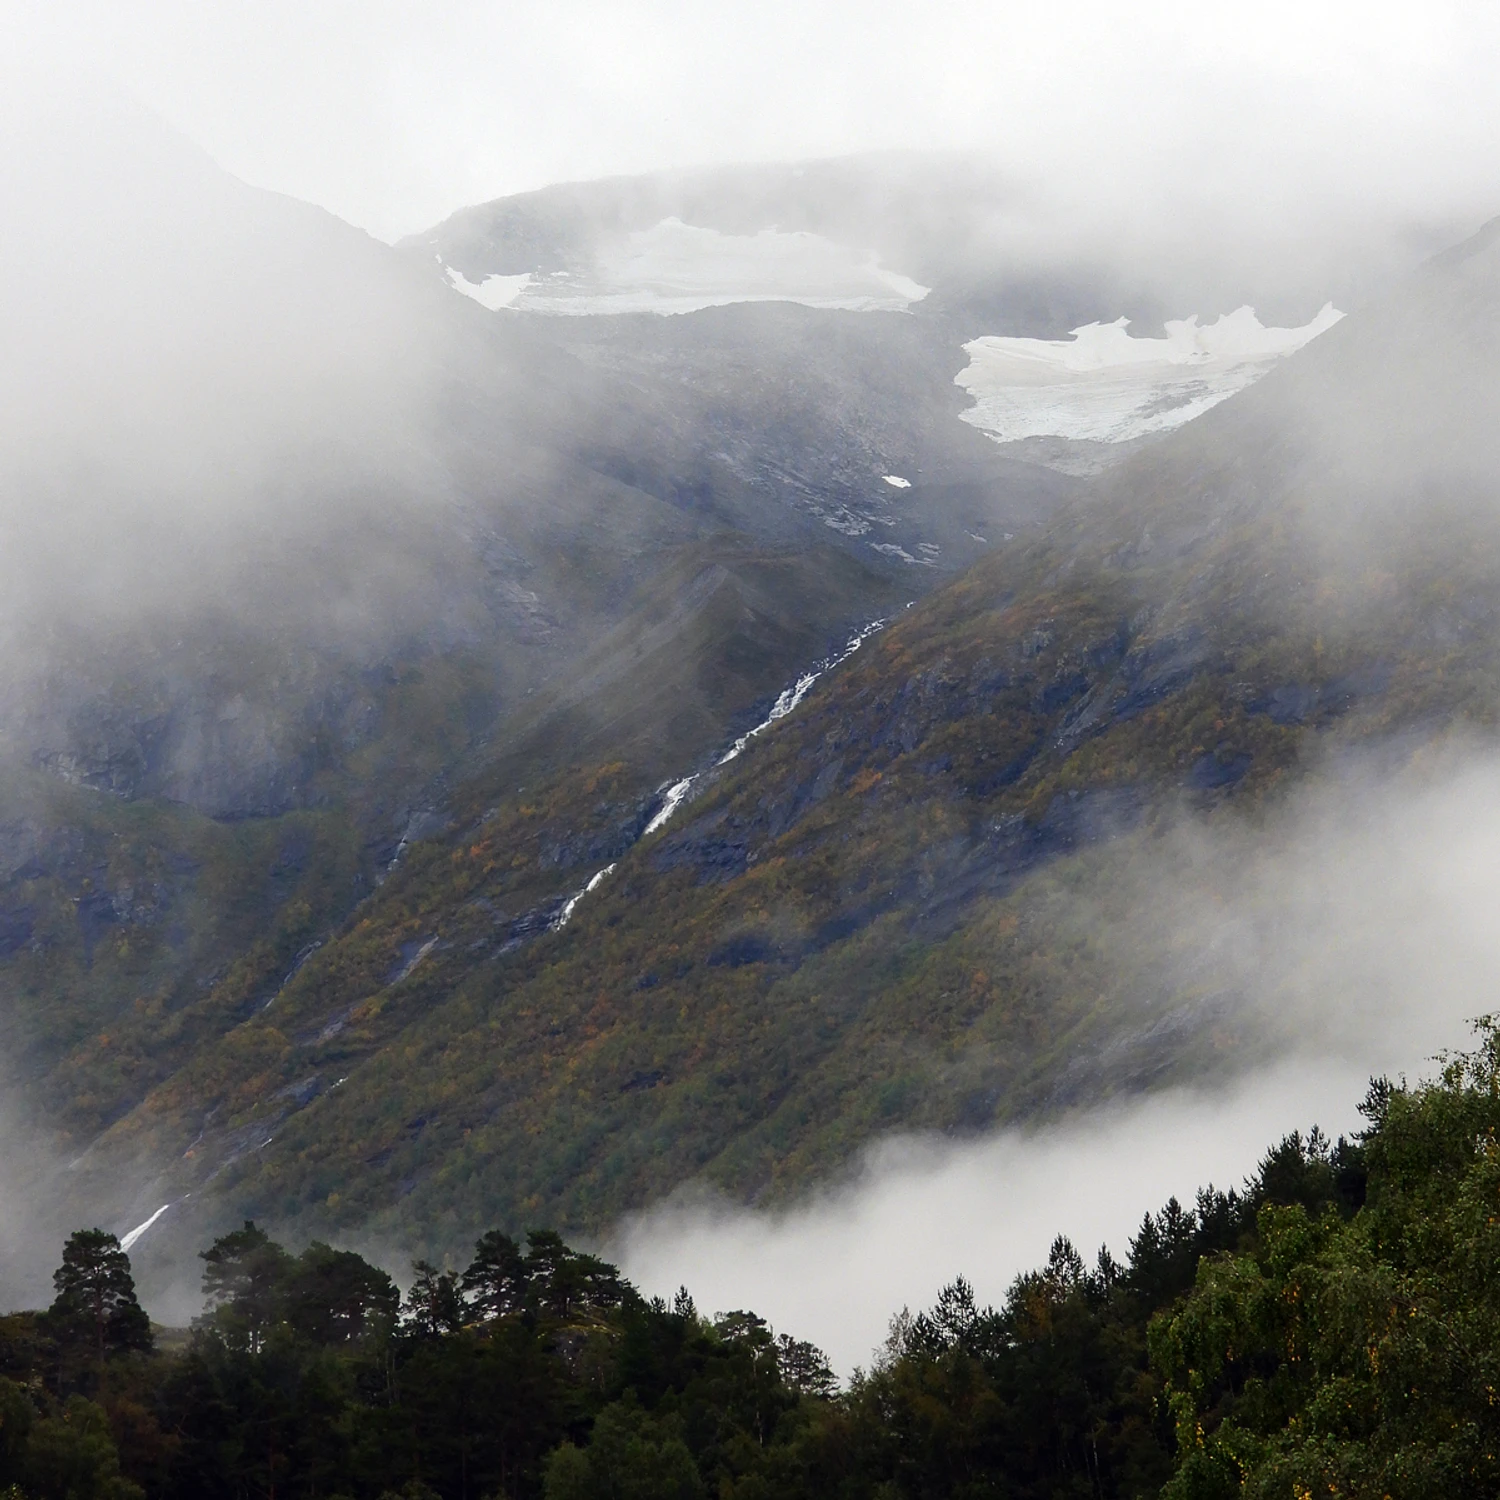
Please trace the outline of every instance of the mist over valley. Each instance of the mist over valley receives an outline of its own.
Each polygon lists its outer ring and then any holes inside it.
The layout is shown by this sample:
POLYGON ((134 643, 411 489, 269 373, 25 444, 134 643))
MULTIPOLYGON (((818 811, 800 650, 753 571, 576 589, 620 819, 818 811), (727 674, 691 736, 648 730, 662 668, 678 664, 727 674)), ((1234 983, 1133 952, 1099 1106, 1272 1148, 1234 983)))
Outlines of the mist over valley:
MULTIPOLYGON (((1141 163, 1130 181, 1087 155, 1086 111, 1043 146, 1030 125, 842 135, 808 124, 803 150, 745 155, 740 125, 637 171, 600 138, 590 174, 511 177, 409 233, 420 191, 389 164, 385 237, 222 166, 192 139, 228 119, 124 50, 112 75, 60 19, 0 106, 0 1304, 0 1477, 17 1495, 684 1496, 1152 1495, 1492 1493, 1489 1267, 1500 923, 1500 195, 1482 135, 1432 175, 1353 152, 1329 187, 1339 133, 1295 90, 1308 153, 1253 156, 1199 93, 1217 73, 1199 57, 1130 129, 1141 163)), ((384 16, 345 61, 366 70, 400 21, 384 16)), ((1265 60, 1245 64, 1243 103, 1282 86, 1265 60)))

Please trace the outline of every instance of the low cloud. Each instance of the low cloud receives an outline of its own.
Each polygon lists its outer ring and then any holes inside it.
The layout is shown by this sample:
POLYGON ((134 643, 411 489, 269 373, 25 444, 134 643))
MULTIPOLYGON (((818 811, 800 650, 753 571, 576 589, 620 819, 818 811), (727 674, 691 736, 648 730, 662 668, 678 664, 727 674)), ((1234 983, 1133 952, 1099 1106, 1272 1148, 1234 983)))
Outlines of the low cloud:
POLYGON ((751 1308, 779 1329, 820 1345, 842 1375, 869 1363, 895 1312, 929 1305, 944 1284, 963 1274, 982 1301, 999 1302, 1014 1276, 1043 1262, 1054 1236, 1066 1233, 1087 1256, 1104 1244, 1122 1259, 1143 1216, 1174 1196, 1190 1204, 1200 1185, 1238 1186, 1271 1144, 1291 1129, 1319 1123, 1332 1134, 1354 1128, 1366 1081, 1357 1069, 1295 1064, 1256 1075, 1225 1094, 1172 1091, 1033 1132, 1008 1131, 979 1142, 960 1143, 932 1135, 889 1139, 866 1155, 853 1182, 779 1215, 708 1202, 673 1204, 630 1220, 612 1246, 625 1270, 646 1293, 666 1296, 685 1284, 705 1311, 751 1308))
POLYGON ((675 0, 568 0, 547 6, 463 0, 442 8, 391 0, 360 8, 358 26, 341 7, 311 7, 281 0, 231 8, 162 0, 122 8, 91 0, 63 0, 25 16, 17 42, 96 62, 168 114, 240 176, 314 200, 385 236, 418 230, 460 205, 547 183, 707 162, 808 157, 874 148, 947 147, 994 150, 1008 167, 1105 205, 1122 233, 1150 218, 1142 206, 1163 201, 1180 210, 1173 229, 1194 237, 1225 217, 1253 244, 1372 198, 1400 213, 1448 209, 1492 191, 1497 103, 1491 77, 1497 22, 1491 9, 1451 1, 1418 7, 1290 4, 1190 7, 1168 0, 1127 7, 1077 0, 1042 7, 917 5, 914 0, 832 0, 815 8, 780 0, 687 7, 675 0))
POLYGON ((759 1211, 713 1199, 684 1197, 625 1222, 611 1248, 645 1292, 668 1295, 685 1283, 705 1311, 752 1307, 779 1328, 822 1345, 842 1373, 869 1362, 895 1311, 929 1304, 943 1284, 962 1273, 983 1300, 1000 1301, 1014 1276, 1041 1263, 1060 1232, 1089 1256, 1102 1244, 1122 1259, 1143 1216, 1174 1195, 1188 1204, 1201 1186, 1236 1187, 1285 1133, 1319 1124, 1332 1137, 1355 1129, 1370 1076, 1430 1073, 1434 1054, 1465 1043, 1471 1017, 1500 1007, 1500 765, 1489 752, 1426 749, 1383 774, 1366 759, 1336 763, 1273 814, 1186 821, 1129 847, 1131 897, 1077 909, 1107 956, 1113 945, 1132 972, 1121 985, 1099 1053, 1107 1056, 1111 1038, 1150 1028, 1165 1017, 1198 1015, 1197 1030, 1173 1042, 1227 1054, 1196 1086, 1114 1099, 1038 1126, 966 1141, 936 1136, 893 1137, 868 1150, 849 1181, 781 1212, 759 1211))

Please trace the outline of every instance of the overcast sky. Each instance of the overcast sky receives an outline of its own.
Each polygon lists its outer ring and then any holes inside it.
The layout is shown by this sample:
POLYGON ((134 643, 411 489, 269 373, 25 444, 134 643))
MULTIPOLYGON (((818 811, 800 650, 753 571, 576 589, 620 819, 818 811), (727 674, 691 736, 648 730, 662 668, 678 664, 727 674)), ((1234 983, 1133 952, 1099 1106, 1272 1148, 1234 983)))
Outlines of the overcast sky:
POLYGON ((560 180, 716 161, 810 157, 869 148, 946 146, 991 149, 1013 166, 1094 194, 1189 181, 1197 192, 1236 195, 1250 213, 1292 213, 1329 194, 1427 212, 1485 202, 1498 171, 1500 6, 1468 3, 1322 3, 1315 0, 1109 4, 1066 0, 461 0, 0 0, 24 46, 104 68, 158 108, 242 178, 317 202, 387 239, 428 225, 458 206, 560 180))

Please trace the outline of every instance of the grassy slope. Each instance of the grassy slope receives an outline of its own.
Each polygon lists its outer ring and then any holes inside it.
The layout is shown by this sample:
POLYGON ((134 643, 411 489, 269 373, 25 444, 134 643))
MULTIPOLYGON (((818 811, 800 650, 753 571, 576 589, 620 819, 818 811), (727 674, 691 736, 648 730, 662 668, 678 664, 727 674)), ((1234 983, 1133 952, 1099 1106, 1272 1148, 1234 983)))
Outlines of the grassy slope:
POLYGON ((1193 997, 1151 994, 1151 956, 1130 945, 1135 853, 1182 804, 1253 809, 1327 748, 1454 717, 1486 723, 1500 697, 1500 660, 1492 627, 1438 651, 1433 633, 1454 596, 1475 596, 1500 572, 1491 540, 1429 578, 1424 559, 1393 586, 1409 603, 1392 633, 1366 638, 1367 569, 1324 579, 1320 633, 1273 614, 1245 580, 1277 572, 1296 583, 1297 545, 1227 527, 1183 553, 1089 564, 1077 538, 994 558, 875 638, 800 714, 760 742, 663 833, 625 850, 650 804, 630 797, 631 768, 606 764, 502 803, 489 819, 422 848, 344 941, 310 965, 283 1017, 241 1028, 216 1055, 221 1076, 192 1083, 195 1100, 237 1075, 244 1120, 266 1120, 273 1146, 238 1160, 214 1185, 222 1203, 278 1221, 460 1242, 478 1221, 559 1221, 587 1228, 700 1174, 739 1194, 782 1194, 835 1167, 876 1132, 899 1124, 961 1129, 1067 1101, 1082 1089, 1128 1088, 1232 1054, 1242 1040, 1226 1031, 1152 1038, 1152 1025, 1193 997), (504 953, 505 921, 549 889, 565 846, 572 882, 618 856, 619 868, 565 930, 504 953), (296 1113, 275 1096, 302 1079, 348 1080, 296 1113), (1276 712, 1279 693, 1312 685, 1326 692, 1298 723, 1276 712), (445 945, 394 986, 400 953, 434 936, 445 945))

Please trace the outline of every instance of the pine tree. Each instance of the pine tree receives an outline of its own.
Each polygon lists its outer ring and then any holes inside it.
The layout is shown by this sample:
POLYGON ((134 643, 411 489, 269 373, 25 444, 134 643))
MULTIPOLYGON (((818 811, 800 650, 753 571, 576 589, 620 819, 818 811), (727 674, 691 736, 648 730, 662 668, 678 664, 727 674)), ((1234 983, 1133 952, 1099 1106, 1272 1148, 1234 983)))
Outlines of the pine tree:
POLYGON ((149 1350, 153 1343, 149 1319, 137 1300, 129 1259, 116 1236, 96 1228, 74 1232, 64 1247, 62 1263, 53 1275, 56 1296, 47 1317, 61 1343, 91 1348, 101 1366, 109 1354, 133 1350, 149 1350))
POLYGON ((293 1259, 252 1222, 246 1219, 243 1228, 218 1238, 200 1257, 204 1262, 203 1289, 209 1308, 201 1322, 215 1329, 229 1346, 257 1353, 280 1315, 280 1307, 293 1259))
POLYGON ((289 1266, 280 1303, 282 1320, 297 1335, 319 1345, 330 1346, 355 1343, 390 1330, 395 1325, 400 1306, 400 1294, 389 1275, 354 1252, 338 1249, 314 1240, 289 1266))
POLYGON ((404 1321, 407 1327, 424 1336, 454 1333, 464 1326, 468 1310, 456 1275, 446 1271, 440 1271, 425 1259, 412 1262, 414 1278, 404 1306, 404 1321))
POLYGON ((462 1276, 461 1291, 482 1318, 491 1319, 520 1311, 525 1306, 528 1280, 528 1269, 525 1256, 511 1237, 497 1230, 490 1230, 476 1242, 474 1258, 462 1276))

